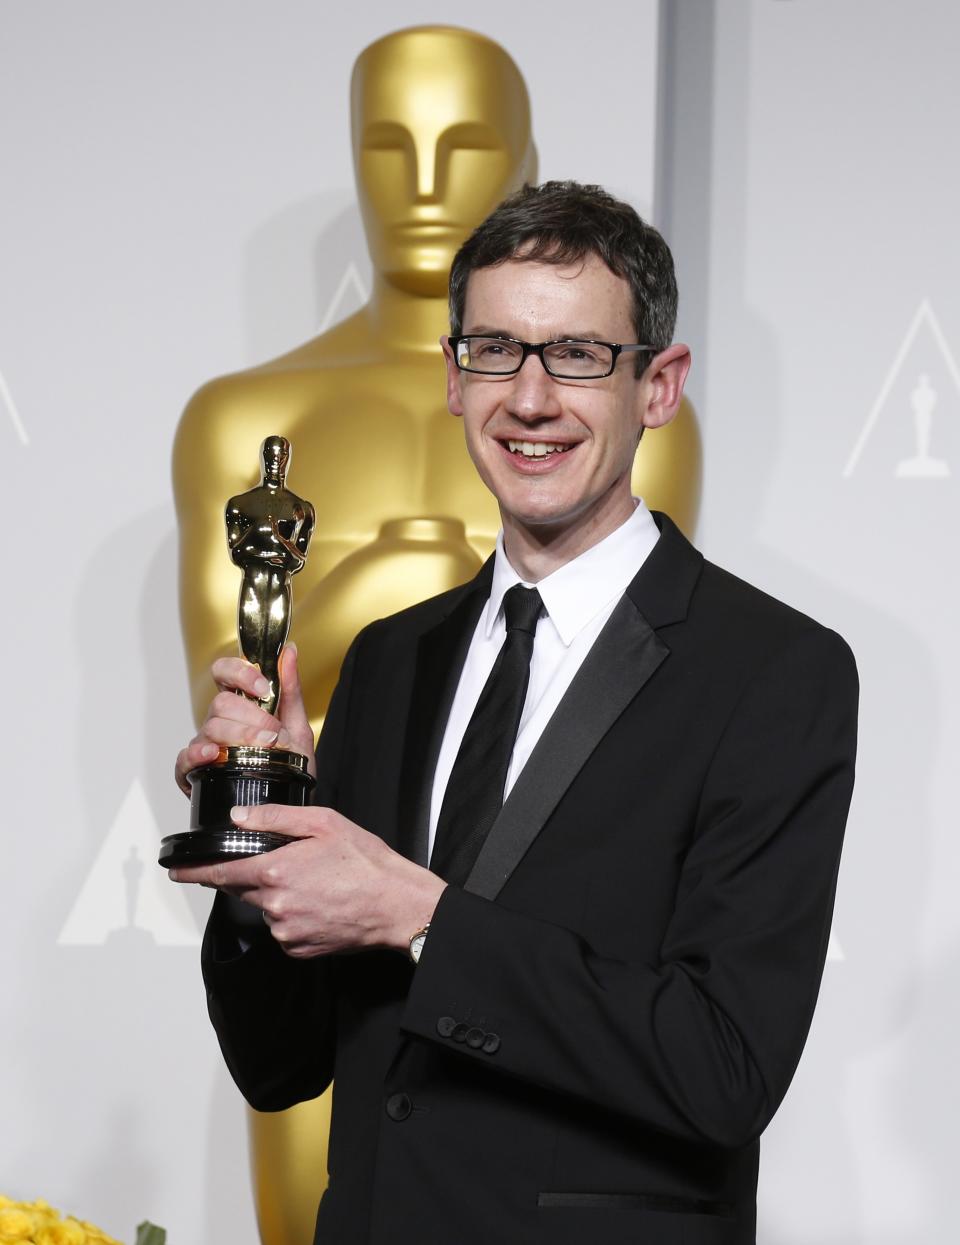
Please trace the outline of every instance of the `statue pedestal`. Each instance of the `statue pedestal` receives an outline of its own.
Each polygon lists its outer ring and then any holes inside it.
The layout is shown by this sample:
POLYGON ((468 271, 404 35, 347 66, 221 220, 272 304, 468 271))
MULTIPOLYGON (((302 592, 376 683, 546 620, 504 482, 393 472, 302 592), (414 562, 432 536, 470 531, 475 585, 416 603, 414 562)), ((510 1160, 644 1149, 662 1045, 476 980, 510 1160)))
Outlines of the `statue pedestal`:
POLYGON ((187 776, 191 786, 190 831, 163 837, 158 862, 164 868, 247 857, 273 850, 295 840, 293 836, 270 832, 247 830, 232 823, 229 812, 233 807, 270 803, 291 806, 306 806, 315 782, 307 770, 307 758, 301 754, 282 750, 247 747, 225 747, 215 761, 192 770, 187 776))

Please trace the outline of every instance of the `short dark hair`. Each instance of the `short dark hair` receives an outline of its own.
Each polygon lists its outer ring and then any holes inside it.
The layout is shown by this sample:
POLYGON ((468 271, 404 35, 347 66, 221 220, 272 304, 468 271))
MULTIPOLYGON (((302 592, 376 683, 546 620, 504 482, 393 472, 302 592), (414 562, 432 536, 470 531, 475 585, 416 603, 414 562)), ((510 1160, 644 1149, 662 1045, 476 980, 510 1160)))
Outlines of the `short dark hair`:
MULTIPOLYGON (((676 320, 677 290, 672 254, 660 232, 642 220, 635 210, 598 186, 566 180, 526 186, 503 201, 462 244, 452 264, 449 286, 451 336, 461 334, 468 279, 473 271, 517 259, 564 265, 575 263, 594 253, 614 274, 626 280, 631 290, 633 324, 638 340, 662 351, 671 343, 676 320)), ((644 354, 637 359, 638 375, 651 360, 644 354)))

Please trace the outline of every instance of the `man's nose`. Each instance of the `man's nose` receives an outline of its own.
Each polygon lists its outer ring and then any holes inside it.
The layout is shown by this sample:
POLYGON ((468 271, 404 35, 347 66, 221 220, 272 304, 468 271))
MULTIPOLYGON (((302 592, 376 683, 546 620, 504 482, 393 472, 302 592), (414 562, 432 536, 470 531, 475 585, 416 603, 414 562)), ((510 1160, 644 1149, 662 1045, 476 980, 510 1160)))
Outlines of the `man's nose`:
POLYGON ((505 405, 509 413, 527 421, 559 414, 560 408, 555 382, 546 371, 539 356, 530 353, 512 379, 511 390, 505 405))

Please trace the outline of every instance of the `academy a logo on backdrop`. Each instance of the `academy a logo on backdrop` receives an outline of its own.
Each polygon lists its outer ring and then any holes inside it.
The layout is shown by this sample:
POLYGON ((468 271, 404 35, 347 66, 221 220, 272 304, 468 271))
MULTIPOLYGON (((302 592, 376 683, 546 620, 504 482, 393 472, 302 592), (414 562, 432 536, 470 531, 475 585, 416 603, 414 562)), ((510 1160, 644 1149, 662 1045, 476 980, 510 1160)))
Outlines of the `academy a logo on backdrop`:
POLYGON ((100 946, 114 942, 137 943, 147 946, 200 946, 200 935, 181 886, 171 883, 165 871, 157 866, 156 860, 161 834, 139 778, 134 779, 102 844, 57 940, 61 946, 100 946))
POLYGON ((331 326, 364 306, 368 300, 369 295, 364 285, 354 260, 350 260, 333 295, 316 331, 318 335, 325 333, 331 326))
POLYGON ((957 452, 960 447, 960 368, 929 299, 924 298, 915 312, 844 468, 844 478, 852 476, 863 460, 886 475, 901 480, 929 482, 949 480, 960 468, 957 452))

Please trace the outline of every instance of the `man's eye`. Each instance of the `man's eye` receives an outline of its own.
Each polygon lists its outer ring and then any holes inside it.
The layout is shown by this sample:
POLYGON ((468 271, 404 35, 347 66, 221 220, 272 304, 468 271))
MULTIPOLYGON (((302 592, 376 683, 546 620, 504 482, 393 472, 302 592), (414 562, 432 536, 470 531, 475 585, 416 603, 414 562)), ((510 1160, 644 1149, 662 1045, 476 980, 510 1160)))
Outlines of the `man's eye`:
POLYGON ((553 352, 557 357, 566 361, 580 362, 587 361, 597 361, 598 355, 591 350, 581 345, 567 345, 557 347, 553 352))

